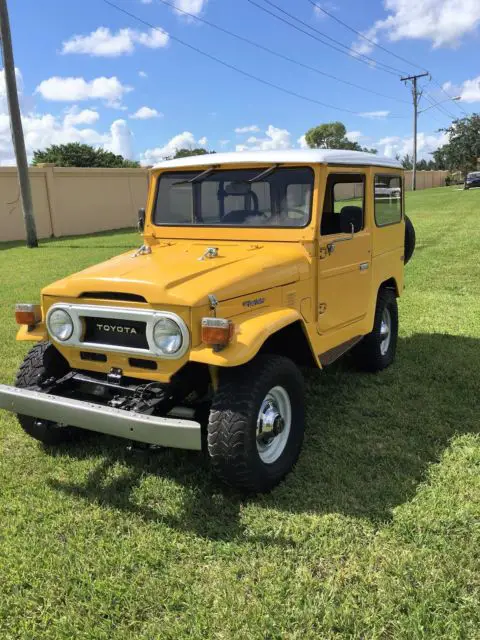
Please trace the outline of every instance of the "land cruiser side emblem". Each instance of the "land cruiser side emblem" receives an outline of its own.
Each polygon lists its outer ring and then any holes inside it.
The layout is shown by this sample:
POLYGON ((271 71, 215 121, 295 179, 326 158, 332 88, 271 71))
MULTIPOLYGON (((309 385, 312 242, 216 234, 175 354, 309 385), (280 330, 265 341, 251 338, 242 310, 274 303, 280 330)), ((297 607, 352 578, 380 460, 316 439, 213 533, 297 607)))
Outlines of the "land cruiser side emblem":
POLYGON ((98 330, 106 332, 112 332, 130 334, 137 334, 137 330, 132 327, 127 327, 119 325, 112 325, 97 323, 96 325, 98 330))
POLYGON ((263 304, 265 302, 265 298, 255 298, 257 299, 248 300, 243 302, 243 306, 250 308, 253 307, 263 304))

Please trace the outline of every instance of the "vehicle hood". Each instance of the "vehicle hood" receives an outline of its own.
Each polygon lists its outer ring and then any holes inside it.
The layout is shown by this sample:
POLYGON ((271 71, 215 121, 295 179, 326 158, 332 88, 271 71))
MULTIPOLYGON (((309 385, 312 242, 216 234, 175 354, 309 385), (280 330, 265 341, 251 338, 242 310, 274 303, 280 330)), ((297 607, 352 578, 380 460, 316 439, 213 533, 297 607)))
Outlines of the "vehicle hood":
POLYGON ((43 288, 42 295, 69 298, 77 298, 90 292, 110 292, 142 295, 148 303, 155 304, 196 306, 208 303, 208 294, 213 294, 221 301, 279 286, 309 277, 310 267, 310 258, 306 249, 301 243, 278 242, 255 244, 248 242, 194 242, 190 240, 176 240, 152 245, 150 254, 136 255, 134 250, 84 270, 43 288), (218 247, 218 257, 201 259, 209 247, 218 247))

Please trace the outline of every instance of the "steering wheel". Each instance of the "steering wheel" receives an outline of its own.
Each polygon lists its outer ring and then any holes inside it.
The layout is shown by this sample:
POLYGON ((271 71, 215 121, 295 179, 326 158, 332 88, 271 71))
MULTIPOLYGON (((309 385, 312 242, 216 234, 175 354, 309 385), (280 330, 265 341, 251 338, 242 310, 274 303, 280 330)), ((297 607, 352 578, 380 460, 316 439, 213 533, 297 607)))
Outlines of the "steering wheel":
POLYGON ((224 215, 221 222, 227 222, 231 217, 230 223, 243 223, 248 217, 253 216, 259 217, 265 215, 264 213, 258 210, 232 210, 224 215))

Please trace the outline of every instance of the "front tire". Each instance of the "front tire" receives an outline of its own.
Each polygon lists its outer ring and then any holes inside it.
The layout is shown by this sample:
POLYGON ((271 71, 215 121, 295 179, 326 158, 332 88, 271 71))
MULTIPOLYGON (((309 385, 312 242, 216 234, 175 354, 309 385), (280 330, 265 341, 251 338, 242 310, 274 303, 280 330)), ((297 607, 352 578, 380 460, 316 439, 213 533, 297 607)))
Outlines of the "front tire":
POLYGON ((221 371, 218 389, 213 399, 208 426, 208 450, 213 469, 220 478, 230 485, 242 490, 254 493, 266 492, 272 489, 292 470, 299 456, 303 440, 305 417, 304 383, 301 373, 292 361, 282 356, 262 354, 246 365, 221 371))
MULTIPOLYGON (((50 342, 40 342, 29 351, 18 371, 15 386, 21 388, 38 390, 38 386, 44 381, 50 378, 59 379, 68 373, 69 367, 66 361, 50 342)), ((56 445, 77 440, 86 434, 84 430, 47 421, 24 415, 17 415, 17 419, 25 432, 30 436, 47 445, 56 445)))
POLYGON ((366 335, 358 345, 352 351, 357 367, 362 370, 372 372, 381 371, 394 362, 398 336, 398 307, 395 292, 390 289, 381 289, 378 294, 373 330, 370 334, 366 335))

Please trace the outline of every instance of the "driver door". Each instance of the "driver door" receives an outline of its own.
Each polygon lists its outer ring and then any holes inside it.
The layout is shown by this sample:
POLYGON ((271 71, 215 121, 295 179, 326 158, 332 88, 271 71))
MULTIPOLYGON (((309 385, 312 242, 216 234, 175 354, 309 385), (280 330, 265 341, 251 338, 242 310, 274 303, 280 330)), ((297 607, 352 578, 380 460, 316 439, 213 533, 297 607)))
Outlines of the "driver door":
POLYGON ((372 243, 371 230, 365 210, 367 174, 360 171, 356 173, 333 173, 328 175, 321 221, 318 256, 318 310, 317 329, 319 334, 325 338, 325 347, 329 348, 330 342, 335 343, 335 339, 331 341, 327 338, 352 325, 351 337, 356 336, 357 324, 365 318, 367 311, 371 285, 371 249, 372 243), (352 235, 340 232, 340 212, 344 206, 361 207, 363 221, 361 229, 352 235))

